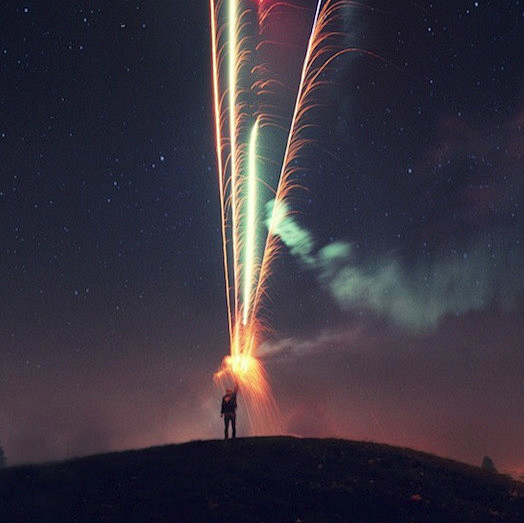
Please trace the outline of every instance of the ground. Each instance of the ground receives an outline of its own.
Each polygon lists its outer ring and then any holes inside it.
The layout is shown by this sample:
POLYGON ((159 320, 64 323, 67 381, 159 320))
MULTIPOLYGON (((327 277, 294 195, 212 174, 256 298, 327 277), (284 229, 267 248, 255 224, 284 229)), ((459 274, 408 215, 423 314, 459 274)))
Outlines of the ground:
POLYGON ((363 522, 483 522, 524 522, 524 484, 502 475, 416 451, 372 443, 330 439, 300 439, 289 437, 265 437, 220 441, 203 441, 87 457, 61 462, 8 468, 0 471, 0 521, 61 522, 276 522, 280 523, 363 522))

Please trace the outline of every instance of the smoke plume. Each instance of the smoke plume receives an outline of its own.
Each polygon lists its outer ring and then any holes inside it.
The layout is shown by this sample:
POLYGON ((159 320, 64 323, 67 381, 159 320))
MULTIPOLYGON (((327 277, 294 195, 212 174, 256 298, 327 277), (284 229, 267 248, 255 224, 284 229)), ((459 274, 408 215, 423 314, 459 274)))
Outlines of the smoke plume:
POLYGON ((522 289, 523 281, 519 253, 505 248, 501 235, 494 235, 487 241, 472 241, 461 256, 438 258, 408 268, 398 257, 387 255, 366 264, 356 261, 353 243, 339 241, 317 248, 312 234, 300 225, 283 202, 274 209, 274 200, 267 204, 266 226, 271 226, 272 233, 278 236, 296 258, 302 267, 315 272, 318 281, 344 309, 360 308, 372 311, 388 318, 399 325, 416 330, 435 328, 441 319, 449 314, 460 315, 468 312, 481 310, 493 303, 506 307, 510 306, 522 289))

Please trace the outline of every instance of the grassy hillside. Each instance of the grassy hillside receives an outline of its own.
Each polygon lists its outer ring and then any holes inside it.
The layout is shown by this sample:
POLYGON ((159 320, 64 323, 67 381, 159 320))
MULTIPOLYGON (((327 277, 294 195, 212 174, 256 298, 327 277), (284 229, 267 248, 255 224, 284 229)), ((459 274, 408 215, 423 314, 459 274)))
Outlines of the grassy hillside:
POLYGON ((478 468, 415 451, 377 444, 330 439, 299 439, 288 437, 273 437, 217 441, 197 441, 183 444, 101 455, 42 465, 15 467, 0 471, 0 521, 61 522, 132 522, 147 521, 170 522, 274 522, 283 523, 316 522, 440 522, 524 522, 524 484, 500 475, 484 472, 478 468))

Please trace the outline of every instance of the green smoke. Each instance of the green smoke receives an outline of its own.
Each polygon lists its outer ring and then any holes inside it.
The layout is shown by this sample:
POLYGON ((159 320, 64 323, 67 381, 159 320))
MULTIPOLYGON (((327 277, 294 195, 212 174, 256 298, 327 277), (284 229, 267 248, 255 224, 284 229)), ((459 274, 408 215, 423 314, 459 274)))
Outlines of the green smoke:
POLYGON ((289 210, 285 203, 280 202, 275 206, 274 204, 275 200, 272 200, 266 204, 267 216, 266 225, 273 233, 281 238, 285 245, 289 248, 291 253, 298 258, 304 264, 313 266, 315 263, 315 258, 312 254, 314 247, 314 243, 312 235, 306 230, 299 226, 295 220, 290 215, 289 210))
POLYGON ((273 212, 272 232, 279 237, 304 268, 315 271, 320 284, 327 289, 342 308, 362 308, 374 311, 389 318, 399 325, 418 330, 436 327, 442 318, 451 314, 458 315, 485 308, 495 301, 507 306, 521 291, 524 283, 518 253, 510 255, 500 239, 497 244, 493 238, 489 246, 487 241, 473 243, 465 250, 468 256, 434 260, 427 263, 421 263, 409 269, 397 259, 390 257, 375 260, 364 266, 354 260, 352 243, 337 241, 317 250, 311 233, 300 225, 283 202, 273 211, 273 201, 267 204, 268 219, 265 224, 269 226, 271 213, 273 212), (492 260, 495 252, 501 254, 499 263, 495 264, 492 260))

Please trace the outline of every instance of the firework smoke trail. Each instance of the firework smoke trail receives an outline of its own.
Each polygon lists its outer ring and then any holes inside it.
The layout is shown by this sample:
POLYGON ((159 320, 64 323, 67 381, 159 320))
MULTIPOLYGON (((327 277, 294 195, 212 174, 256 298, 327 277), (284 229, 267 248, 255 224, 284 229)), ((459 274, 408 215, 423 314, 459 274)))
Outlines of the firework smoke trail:
MULTIPOLYGON (((274 203, 261 257, 256 256, 257 230, 262 220, 259 216, 259 185, 261 181, 257 172, 257 148, 258 136, 264 125, 271 125, 271 118, 261 110, 263 106, 251 107, 245 100, 244 92, 260 92, 270 84, 271 80, 253 81, 253 77, 258 66, 252 67, 248 75, 245 70, 250 58, 249 38, 241 33, 250 25, 250 9, 242 10, 239 0, 210 0, 212 43, 213 97, 215 117, 216 149, 220 190, 221 221, 228 321, 230 340, 230 355, 225 357, 214 378, 220 382, 233 380, 239 383, 248 404, 248 414, 254 428, 259 419, 274 420, 275 405, 264 369, 256 354, 262 334, 267 327, 261 319, 260 311, 262 299, 265 295, 271 264, 277 253, 279 245, 274 226, 287 215, 285 200, 293 186, 292 177, 297 170, 295 162, 304 145, 312 141, 304 136, 304 131, 313 125, 307 122, 308 113, 317 105, 311 95, 325 82, 318 80, 327 67, 336 57, 350 49, 341 50, 331 44, 331 38, 337 34, 328 30, 328 26, 342 8, 353 3, 346 0, 318 0, 308 41, 281 167, 274 195, 274 203), (227 60, 227 82, 222 82, 221 73, 227 60), (226 23, 222 26, 217 22, 225 12, 226 23)), ((274 2, 269 7, 258 2, 258 34, 275 6, 294 6, 281 2, 274 2)))

